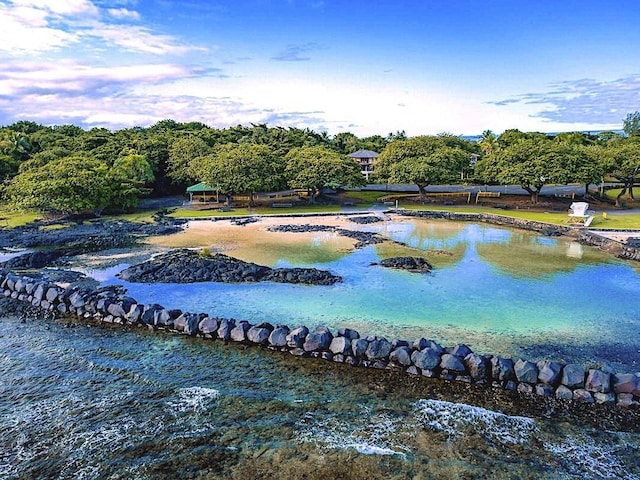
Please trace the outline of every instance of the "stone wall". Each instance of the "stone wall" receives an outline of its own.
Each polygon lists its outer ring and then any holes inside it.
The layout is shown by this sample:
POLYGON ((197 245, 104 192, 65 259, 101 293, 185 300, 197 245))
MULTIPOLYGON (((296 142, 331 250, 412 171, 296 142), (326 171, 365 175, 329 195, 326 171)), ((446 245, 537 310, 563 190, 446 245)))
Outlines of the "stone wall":
POLYGON ((359 367, 398 370, 410 375, 419 375, 490 386, 542 397, 552 396, 568 401, 608 404, 624 407, 638 406, 640 402, 640 373, 617 373, 604 369, 585 369, 579 365, 547 361, 535 362, 474 353, 470 348, 462 344, 446 348, 432 340, 421 338, 414 341, 396 340, 390 341, 383 337, 373 336, 362 336, 355 330, 341 329, 333 332, 323 326, 310 331, 306 326, 294 327, 266 323, 252 324, 248 322, 210 316, 204 313, 192 313, 166 309, 158 304, 145 305, 128 296, 119 286, 95 289, 63 288, 57 284, 5 272, 0 275, 0 290, 5 296, 29 303, 50 312, 111 324, 132 325, 198 337, 239 343, 284 352, 300 357, 320 358, 359 367))

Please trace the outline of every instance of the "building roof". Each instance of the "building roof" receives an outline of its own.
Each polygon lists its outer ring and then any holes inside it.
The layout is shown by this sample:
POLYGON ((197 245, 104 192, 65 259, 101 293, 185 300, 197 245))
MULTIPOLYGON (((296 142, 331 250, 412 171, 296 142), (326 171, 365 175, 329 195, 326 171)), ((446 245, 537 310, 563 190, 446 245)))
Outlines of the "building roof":
POLYGON ((361 149, 357 151, 348 155, 349 157, 354 158, 375 158, 380 155, 379 154, 379 153, 369 150, 361 149))
POLYGON ((201 181, 200 183, 190 186, 186 189, 187 193, 195 193, 208 192, 215 191, 215 189, 211 187, 209 187, 206 183, 202 182, 201 181))

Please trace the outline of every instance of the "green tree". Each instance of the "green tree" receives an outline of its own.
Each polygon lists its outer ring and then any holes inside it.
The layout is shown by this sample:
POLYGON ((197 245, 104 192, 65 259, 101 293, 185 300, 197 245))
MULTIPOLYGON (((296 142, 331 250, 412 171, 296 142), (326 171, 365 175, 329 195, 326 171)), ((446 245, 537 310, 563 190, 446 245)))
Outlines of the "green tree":
POLYGON ((610 175, 623 184, 622 188, 616 199, 616 206, 620 207, 622 197, 628 192, 629 198, 634 199, 633 188, 635 183, 640 175, 640 141, 636 140, 637 137, 631 137, 628 139, 609 146, 604 152, 605 164, 605 172, 610 175))
POLYGON ((194 135, 183 136, 172 141, 169 146, 169 155, 167 163, 167 175, 175 182, 182 184, 187 184, 195 181, 190 166, 191 162, 196 161, 200 158, 210 153, 211 149, 203 139, 194 135))
POLYGON ((623 130, 627 136, 631 137, 640 136, 640 112, 637 111, 632 113, 628 113, 626 117, 623 122, 623 130))
POLYGON ((104 163, 78 155, 51 161, 40 167, 28 170, 15 176, 8 184, 5 191, 7 197, 13 206, 24 208, 33 208, 48 213, 61 213, 67 215, 73 215, 89 211, 99 215, 109 203, 110 195, 110 187, 107 180, 108 167, 104 163))
POLYGON ((309 190, 311 203, 315 203, 316 195, 324 188, 328 186, 336 187, 341 186, 361 186, 365 184, 364 178, 360 172, 360 166, 350 158, 322 146, 315 146, 311 147, 300 147, 292 149, 285 157, 286 164, 285 175, 290 187, 309 190))
POLYGON ((403 140, 394 141, 388 144, 377 159, 376 171, 379 178, 394 183, 409 183, 417 185, 422 199, 426 194, 426 187, 431 184, 454 183, 460 177, 460 173, 470 166, 470 152, 463 149, 464 143, 460 143, 461 139, 447 135, 439 136, 421 136, 403 140))
POLYGON ((229 204, 234 194, 244 193, 250 195, 250 204, 252 204, 254 193, 280 188, 283 184, 283 161, 268 147, 263 145, 245 144, 223 144, 215 147, 212 153, 203 157, 197 162, 192 162, 190 166, 193 177, 199 179, 226 196, 229 204))
POLYGON ((153 191, 146 186, 154 181, 154 176, 151 166, 142 155, 131 152, 129 154, 116 160, 107 173, 107 181, 110 187, 109 198, 109 205, 114 208, 124 211, 130 210, 136 206, 140 197, 147 195, 153 191))
POLYGON ((525 135, 512 142, 507 146, 500 149, 494 154, 482 158, 476 165, 476 170, 480 177, 489 182, 496 181, 502 184, 514 184, 519 185, 528 192, 532 203, 537 203, 539 194, 544 185, 550 183, 568 183, 573 180, 571 171, 569 167, 570 161, 571 149, 565 145, 552 143, 543 136, 529 136, 525 135))
POLYGON ((486 155, 490 155, 496 152, 497 146, 497 137, 493 131, 489 130, 484 130, 478 142, 478 144, 482 151, 486 155))

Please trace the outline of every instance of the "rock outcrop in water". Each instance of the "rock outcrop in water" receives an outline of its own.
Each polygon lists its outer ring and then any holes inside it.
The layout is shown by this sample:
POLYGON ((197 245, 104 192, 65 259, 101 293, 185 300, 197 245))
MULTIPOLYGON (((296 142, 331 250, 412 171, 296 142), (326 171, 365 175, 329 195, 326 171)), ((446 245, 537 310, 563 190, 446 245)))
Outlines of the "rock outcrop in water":
POLYGON ((294 356, 317 358, 355 366, 398 371, 413 375, 489 386, 513 391, 536 398, 554 397, 558 402, 568 401, 614 405, 636 408, 640 405, 640 373, 614 373, 607 369, 585 369, 579 365, 548 361, 535 362, 474 353, 468 346, 461 344, 446 348, 432 340, 421 338, 413 342, 402 340, 390 340, 377 336, 362 336, 352 329, 340 329, 334 333, 324 326, 310 330, 303 325, 292 329, 284 325, 275 325, 265 322, 254 325, 249 322, 211 316, 205 313, 192 313, 166 309, 158 304, 140 305, 119 286, 101 287, 72 286, 65 288, 43 279, 20 276, 5 271, 0 274, 0 289, 4 296, 24 302, 51 314, 71 315, 104 323, 141 326, 153 330, 163 330, 191 336, 235 342, 289 353, 294 356))
POLYGON ((141 283, 184 283, 207 282, 239 283, 270 282, 315 285, 331 285, 342 281, 342 277, 334 275, 329 272, 312 268, 283 268, 275 269, 236 259, 219 253, 211 256, 203 255, 193 250, 181 249, 164 254, 158 255, 146 262, 129 267, 121 272, 118 277, 127 281, 141 283))
POLYGON ((389 268, 405 270, 410 272, 427 273, 431 271, 433 267, 423 258, 419 257, 392 257, 380 261, 379 265, 389 268))

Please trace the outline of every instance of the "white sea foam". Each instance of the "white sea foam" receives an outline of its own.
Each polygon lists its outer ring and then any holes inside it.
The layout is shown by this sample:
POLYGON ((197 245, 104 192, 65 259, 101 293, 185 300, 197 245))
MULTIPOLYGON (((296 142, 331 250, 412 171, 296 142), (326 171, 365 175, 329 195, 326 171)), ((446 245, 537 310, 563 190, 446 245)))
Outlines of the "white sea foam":
POLYGON ((173 402, 168 402, 168 404, 175 412, 184 413, 190 411, 197 413, 199 413, 207 409, 211 402, 217 400, 220 395, 219 390, 196 386, 194 387, 190 387, 182 388, 177 391, 178 400, 173 402))
POLYGON ((354 421, 347 422, 340 418, 328 417, 322 412, 308 412, 298 424, 297 437, 300 442, 317 444, 329 449, 354 449, 361 454, 372 455, 397 455, 405 457, 408 449, 394 441, 400 421, 384 413, 373 414, 367 409, 363 409, 362 414, 354 421))
POLYGON ((511 416, 474 406, 443 401, 422 399, 414 404, 414 416, 419 423, 432 429, 446 434, 450 437, 459 437, 470 430, 488 439, 497 441, 503 444, 520 444, 528 442, 538 429, 535 421, 530 418, 518 416, 511 416))
POLYGON ((545 443, 544 448, 556 456, 564 460, 563 464, 571 474, 586 478, 611 479, 640 480, 640 472, 629 470, 620 459, 619 452, 626 448, 633 448, 625 439, 627 434, 612 432, 607 432, 607 440, 612 443, 601 442, 587 435, 572 435, 566 436, 561 443, 545 443))

